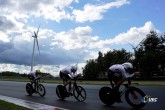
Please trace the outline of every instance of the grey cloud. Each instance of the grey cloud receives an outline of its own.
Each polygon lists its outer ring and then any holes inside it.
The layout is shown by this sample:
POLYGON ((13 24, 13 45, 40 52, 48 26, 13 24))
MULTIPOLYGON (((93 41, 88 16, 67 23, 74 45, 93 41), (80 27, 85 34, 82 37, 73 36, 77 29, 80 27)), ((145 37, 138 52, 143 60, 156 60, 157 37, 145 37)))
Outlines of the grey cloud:
POLYGON ((8 43, 0 42, 0 63, 7 63, 14 64, 18 64, 22 65, 20 64, 28 65, 30 64, 29 60, 30 58, 28 54, 26 53, 24 53, 17 49, 15 49, 13 44, 12 43, 8 43))
POLYGON ((34 58, 36 59, 36 63, 40 64, 51 65, 56 65, 65 64, 76 63, 78 59, 77 54, 76 56, 77 52, 76 50, 72 51, 68 51, 64 49, 57 47, 54 48, 54 49, 47 51, 49 50, 45 51, 47 50, 43 51, 41 51, 41 54, 37 56, 39 57, 34 58))
POLYGON ((28 55, 23 54, 17 50, 15 49, 10 49, 12 50, 7 50, 0 54, 0 62, 3 63, 15 64, 22 65, 30 65, 30 60, 28 55))
MULTIPOLYGON (((39 54, 37 50, 35 51, 34 64, 36 65, 40 64, 49 65, 56 65, 65 64, 76 63, 78 59, 78 55, 77 55, 79 50, 77 50, 67 51, 61 48, 60 48, 57 47, 52 50, 46 50, 46 47, 44 50, 41 48, 40 47, 41 53, 39 54)), ((15 46, 11 43, 8 43, 0 42, 0 63, 18 64, 19 65, 26 65, 30 66, 31 64, 32 55, 32 51, 25 51, 25 49, 23 45, 20 49, 13 47, 15 46)))
POLYGON ((10 22, 12 21, 6 20, 8 19, 4 16, 0 16, 0 29, 1 31, 5 31, 9 29, 12 29, 14 27, 14 23, 10 22))
POLYGON ((13 44, 12 44, 8 42, 4 42, 0 41, 0 53, 4 52, 5 50, 12 49, 13 48, 13 44))
POLYGON ((24 0, 19 3, 19 7, 22 11, 26 11, 30 12, 31 11, 35 11, 36 10, 37 11, 39 7, 40 1, 38 0, 34 0, 30 1, 28 0, 24 0))
POLYGON ((11 5, 11 0, 0 0, 0 7, 5 7, 9 5, 11 5))

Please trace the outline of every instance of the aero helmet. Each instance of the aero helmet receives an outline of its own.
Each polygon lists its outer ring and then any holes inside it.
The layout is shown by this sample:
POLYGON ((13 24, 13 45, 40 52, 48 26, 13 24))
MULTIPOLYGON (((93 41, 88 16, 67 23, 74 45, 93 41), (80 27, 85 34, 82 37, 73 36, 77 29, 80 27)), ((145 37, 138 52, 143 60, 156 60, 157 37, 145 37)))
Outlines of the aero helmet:
POLYGON ((122 64, 124 68, 128 70, 129 69, 133 69, 133 65, 129 62, 126 62, 122 64))
POLYGON ((71 66, 71 70, 73 71, 77 71, 77 66, 71 66))
POLYGON ((40 70, 36 70, 36 73, 41 73, 41 71, 40 70))

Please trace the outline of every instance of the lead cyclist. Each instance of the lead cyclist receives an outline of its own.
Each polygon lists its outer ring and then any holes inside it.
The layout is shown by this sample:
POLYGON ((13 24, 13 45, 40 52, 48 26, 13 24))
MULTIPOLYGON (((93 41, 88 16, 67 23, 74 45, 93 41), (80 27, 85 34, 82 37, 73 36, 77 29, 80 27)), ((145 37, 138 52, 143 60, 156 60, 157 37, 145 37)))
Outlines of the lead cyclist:
POLYGON ((119 89, 120 85, 125 81, 130 78, 134 76, 140 76, 140 74, 136 72, 134 74, 133 71, 133 66, 130 62, 126 62, 122 64, 115 64, 109 67, 108 72, 107 70, 107 75, 109 79, 115 82, 115 88, 114 86, 115 90, 114 88, 115 92, 116 92, 118 93, 117 100, 118 103, 122 103, 120 96, 119 89))

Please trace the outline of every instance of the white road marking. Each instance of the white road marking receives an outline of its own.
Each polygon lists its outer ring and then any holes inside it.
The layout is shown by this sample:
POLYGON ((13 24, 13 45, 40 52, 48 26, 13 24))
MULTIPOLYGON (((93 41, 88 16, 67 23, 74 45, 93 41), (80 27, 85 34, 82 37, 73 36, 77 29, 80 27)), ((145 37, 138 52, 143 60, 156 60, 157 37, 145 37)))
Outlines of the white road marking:
POLYGON ((42 104, 38 103, 25 100, 16 98, 14 98, 6 96, 0 95, 0 100, 3 100, 8 102, 13 103, 17 105, 25 107, 30 109, 37 110, 68 110, 63 108, 47 105, 45 104, 42 104))

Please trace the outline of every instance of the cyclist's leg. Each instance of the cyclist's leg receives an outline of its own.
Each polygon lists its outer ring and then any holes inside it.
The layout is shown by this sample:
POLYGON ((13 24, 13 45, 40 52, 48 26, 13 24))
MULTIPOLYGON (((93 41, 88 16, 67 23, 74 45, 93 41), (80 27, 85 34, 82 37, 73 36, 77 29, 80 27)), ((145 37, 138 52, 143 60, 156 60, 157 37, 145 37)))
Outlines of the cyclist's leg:
POLYGON ((36 80, 34 78, 34 89, 36 93, 36 88, 37 84, 36 80))
POLYGON ((35 85, 32 87, 34 87, 33 91, 34 89, 34 92, 36 92, 36 88, 37 84, 35 77, 33 75, 32 80, 32 85, 35 85))
POLYGON ((71 80, 68 74, 63 74, 65 73, 60 72, 60 77, 62 78, 64 86, 66 89, 67 90, 66 86, 69 84, 69 87, 71 87, 71 80))
POLYGON ((64 86, 68 85, 67 84, 67 83, 66 79, 65 74, 60 71, 59 75, 60 77, 63 81, 64 86))
POLYGON ((33 84, 33 76, 32 75, 28 75, 28 77, 30 80, 31 84, 33 84))
POLYGON ((69 95, 73 95, 71 92, 71 79, 68 74, 62 74, 61 77, 62 78, 64 83, 64 87, 65 87, 68 93, 68 97, 69 95), (68 89, 66 88, 67 84, 69 86, 68 89))
POLYGON ((114 72, 109 69, 108 68, 107 75, 107 76, 110 81, 110 83, 113 89, 115 87, 114 82, 114 75, 113 77, 114 73, 114 72))
POLYGON ((121 75, 117 73, 116 72, 113 76, 113 80, 115 83, 114 91, 116 92, 116 96, 117 98, 116 102, 121 103, 122 103, 120 95, 120 90, 119 92, 120 84, 119 83, 122 79, 121 75))
POLYGON ((120 74, 118 73, 116 73, 110 70, 108 70, 108 77, 112 86, 114 87, 112 88, 120 88, 118 87, 117 86, 119 80, 120 82, 120 74))
POLYGON ((68 74, 65 76, 68 86, 69 86, 68 89, 69 93, 71 90, 71 79, 68 74))
POLYGON ((69 95, 73 96, 71 95, 73 95, 71 89, 71 84, 72 86, 71 79, 68 74, 65 76, 68 86, 68 90, 67 90, 69 95))

